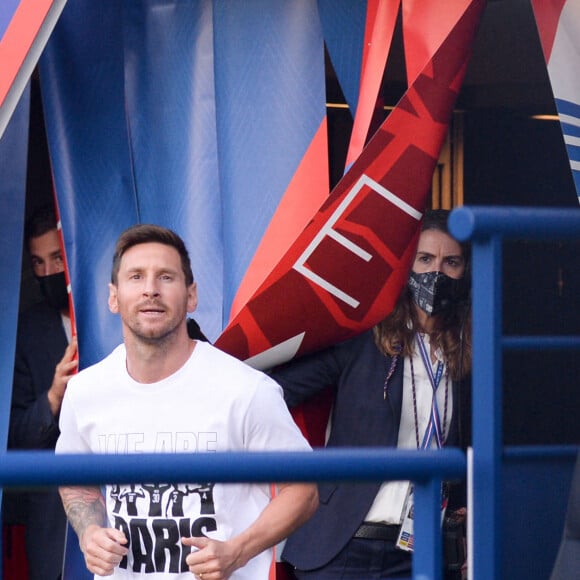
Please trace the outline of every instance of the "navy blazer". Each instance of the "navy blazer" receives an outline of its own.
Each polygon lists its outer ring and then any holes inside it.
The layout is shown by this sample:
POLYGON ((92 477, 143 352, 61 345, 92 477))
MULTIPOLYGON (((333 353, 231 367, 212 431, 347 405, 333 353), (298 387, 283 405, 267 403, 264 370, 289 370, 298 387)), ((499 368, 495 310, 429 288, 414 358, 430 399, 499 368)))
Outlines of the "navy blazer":
POLYGON ((22 313, 19 318, 16 348, 9 439, 9 447, 15 449, 54 449, 59 434, 58 427, 58 419, 54 417, 50 411, 47 394, 52 382, 56 365, 60 362, 68 343, 60 313, 45 303, 39 303, 22 313))
MULTIPOLYGON (((332 414, 332 425, 327 447, 396 447, 402 408, 403 362, 400 358, 388 383, 386 398, 384 394, 385 380, 391 366, 392 358, 381 353, 375 345, 372 330, 320 353, 301 358, 275 370, 271 375, 282 387, 287 404, 291 407, 296 406, 329 385, 335 385, 336 389, 332 414)), ((313 517, 288 538, 281 558, 301 570, 312 570, 325 565, 343 549, 363 521, 371 506, 382 482, 359 483, 349 482, 321 482, 319 486, 319 507, 313 517)), ((457 385, 453 385, 454 412, 447 440, 448 445, 458 444, 458 426, 456 418, 457 385)))
MULTIPOLYGON (((45 303, 38 303, 19 316, 9 434, 9 447, 13 449, 54 449, 59 434, 58 421, 50 411, 47 394, 52 382, 56 365, 60 362, 68 343, 60 313, 45 303)), ((25 538, 30 571, 29 580, 53 580, 59 577, 62 567, 66 522, 66 518, 60 497, 56 489, 22 494, 18 500, 24 503, 25 538)))

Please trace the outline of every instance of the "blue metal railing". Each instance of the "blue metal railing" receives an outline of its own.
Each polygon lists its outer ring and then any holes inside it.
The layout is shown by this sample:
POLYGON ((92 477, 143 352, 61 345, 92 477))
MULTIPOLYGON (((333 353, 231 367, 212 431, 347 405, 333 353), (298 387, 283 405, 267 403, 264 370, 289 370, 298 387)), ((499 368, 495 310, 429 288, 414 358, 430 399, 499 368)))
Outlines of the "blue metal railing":
POLYGON ((472 240, 473 288, 473 410, 473 434, 472 479, 473 485, 471 522, 477 522, 471 529, 472 545, 476 548, 471 550, 473 577, 477 580, 501 579, 501 539, 499 535, 502 525, 500 499, 502 448, 502 409, 501 400, 502 350, 507 349, 579 348, 580 337, 559 336, 553 337, 502 337, 502 240, 507 239, 526 239, 555 240, 580 238, 580 211, 576 209, 554 209, 499 207, 460 207, 452 212, 449 222, 450 231, 460 241, 472 240))
POLYGON ((35 486, 58 485, 98 485, 108 483, 129 483, 135 481, 210 481, 223 482, 322 481, 343 480, 356 481, 411 480, 415 482, 415 532, 414 579, 419 580, 441 580, 440 490, 442 480, 463 479, 466 469, 465 455, 457 449, 446 449, 435 451, 399 451, 391 449, 329 449, 317 450, 312 453, 255 453, 245 452, 190 454, 90 455, 55 455, 50 452, 8 452, 0 456, 0 487, 31 485, 35 486))
POLYGON ((433 451, 407 451, 381 448, 317 449, 313 452, 243 452, 109 455, 87 454, 55 455, 49 451, 30 452, 10 451, 0 458, 0 487, 19 486, 92 485, 103 483, 127 483, 146 480, 204 481, 233 482, 308 481, 374 481, 410 479, 422 484, 431 479, 462 479, 465 473, 465 456, 458 449, 445 449, 433 451))

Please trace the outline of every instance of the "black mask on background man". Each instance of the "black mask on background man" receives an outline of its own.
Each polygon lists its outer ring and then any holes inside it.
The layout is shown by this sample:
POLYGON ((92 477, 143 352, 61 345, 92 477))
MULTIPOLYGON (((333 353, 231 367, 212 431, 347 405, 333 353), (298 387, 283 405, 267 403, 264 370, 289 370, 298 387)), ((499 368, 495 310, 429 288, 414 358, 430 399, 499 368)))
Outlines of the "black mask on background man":
POLYGON ((65 274, 63 271, 52 275, 37 277, 43 296, 50 306, 60 311, 68 308, 69 304, 68 297, 65 274))
POLYGON ((465 277, 458 279, 451 278, 442 272, 436 271, 422 273, 418 273, 411 271, 409 276, 408 285, 415 303, 425 312, 429 315, 434 315, 448 308, 450 305, 464 297, 466 290, 466 284, 465 277))

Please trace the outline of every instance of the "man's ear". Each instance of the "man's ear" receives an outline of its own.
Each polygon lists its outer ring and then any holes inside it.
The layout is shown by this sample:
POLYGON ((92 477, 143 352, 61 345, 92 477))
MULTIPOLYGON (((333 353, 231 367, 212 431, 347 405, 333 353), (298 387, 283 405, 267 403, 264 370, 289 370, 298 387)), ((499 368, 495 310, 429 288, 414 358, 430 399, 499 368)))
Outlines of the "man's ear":
POLYGON ((117 289, 117 287, 111 283, 107 286, 109 287, 109 293, 108 304, 110 312, 114 314, 118 313, 117 289))
POLYGON ((194 312, 196 310, 198 302, 197 291, 197 286, 194 281, 188 288, 187 312, 190 313, 194 312))

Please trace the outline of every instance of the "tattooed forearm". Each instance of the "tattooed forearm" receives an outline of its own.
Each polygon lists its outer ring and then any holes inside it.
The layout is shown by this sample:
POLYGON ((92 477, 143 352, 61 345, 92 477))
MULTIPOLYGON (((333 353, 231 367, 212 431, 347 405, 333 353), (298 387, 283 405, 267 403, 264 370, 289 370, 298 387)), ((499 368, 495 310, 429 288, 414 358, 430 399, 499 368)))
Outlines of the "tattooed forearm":
POLYGON ((61 487, 59 490, 67 517, 70 523, 77 534, 79 541, 82 541, 82 537, 85 530, 90 525, 104 526, 106 521, 106 511, 103 497, 99 488, 83 487, 61 487))

